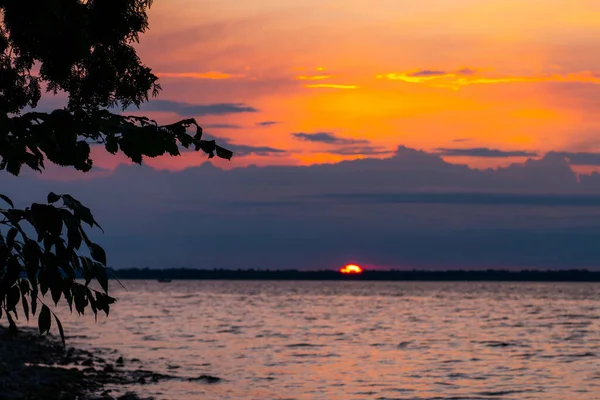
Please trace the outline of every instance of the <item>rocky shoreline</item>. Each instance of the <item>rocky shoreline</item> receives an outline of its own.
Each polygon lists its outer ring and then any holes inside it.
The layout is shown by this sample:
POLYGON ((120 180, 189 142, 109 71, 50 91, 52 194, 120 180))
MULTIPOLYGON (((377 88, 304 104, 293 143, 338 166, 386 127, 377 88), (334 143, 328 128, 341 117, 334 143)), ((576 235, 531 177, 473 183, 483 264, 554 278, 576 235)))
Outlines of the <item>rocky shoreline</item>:
POLYGON ((155 383, 165 380, 183 380, 212 384, 220 382, 220 378, 208 375, 201 375, 197 377, 185 378, 161 374, 145 370, 138 359, 126 360, 121 356, 113 360, 108 360, 88 351, 71 347, 64 348, 58 340, 51 336, 40 336, 36 329, 20 328, 18 335, 13 338, 0 326, 0 400, 144 400, 149 400, 153 398, 143 398, 132 392, 112 396, 113 391, 110 387, 155 383))

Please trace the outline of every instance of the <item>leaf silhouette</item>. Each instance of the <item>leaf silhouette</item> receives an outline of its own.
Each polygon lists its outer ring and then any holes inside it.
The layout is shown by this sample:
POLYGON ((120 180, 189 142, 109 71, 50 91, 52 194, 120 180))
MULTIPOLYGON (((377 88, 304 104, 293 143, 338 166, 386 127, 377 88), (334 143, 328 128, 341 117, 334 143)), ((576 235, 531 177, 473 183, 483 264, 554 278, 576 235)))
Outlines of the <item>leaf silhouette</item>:
POLYGON ((61 196, 54 193, 55 192, 50 192, 47 197, 47 202, 50 203, 54 203, 60 200, 61 196))
POLYGON ((19 288, 16 286, 12 286, 9 290, 7 295, 6 298, 6 309, 7 311, 11 311, 15 310, 21 296, 19 288))
POLYGON ((93 259, 103 264, 104 265, 106 265, 106 255, 104 249, 100 246, 94 243, 90 243, 90 253, 93 259))
POLYGON ((7 203, 11 208, 14 208, 14 205, 12 201, 8 196, 1 194, 0 195, 0 199, 1 199, 7 203))
POLYGON ((27 299, 24 294, 23 294, 21 299, 23 308, 27 321, 29 321, 29 307, 27 299))
POLYGON ((94 270, 96 278, 98 282, 101 286, 105 293, 108 293, 108 276, 107 272, 106 267, 102 265, 99 263, 94 263, 94 270))
POLYGON ((10 314, 11 313, 7 311, 6 314, 9 324, 9 332, 11 335, 15 335, 17 332, 17 328, 16 324, 14 320, 10 314))
POLYGON ((61 339, 64 348, 65 347, 66 347, 65 337, 63 328, 61 323, 59 319, 56 315, 54 315, 55 321, 57 325, 61 339))
POLYGON ((43 305, 38 318, 38 325, 40 334, 48 333, 50 329, 51 325, 51 314, 49 308, 45 305, 43 305))

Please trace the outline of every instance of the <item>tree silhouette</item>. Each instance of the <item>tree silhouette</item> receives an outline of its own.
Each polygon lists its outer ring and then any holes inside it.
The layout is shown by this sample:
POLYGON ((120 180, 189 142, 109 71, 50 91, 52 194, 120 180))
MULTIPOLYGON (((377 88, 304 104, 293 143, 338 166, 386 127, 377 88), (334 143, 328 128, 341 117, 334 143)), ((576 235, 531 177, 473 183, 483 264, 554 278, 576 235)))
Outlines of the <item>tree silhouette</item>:
MULTIPOLYGON (((109 111, 115 108, 137 107, 161 90, 156 76, 140 61, 133 46, 148 27, 147 9, 151 6, 152 0, 48 0, 37 2, 18 0, 0 0, 0 168, 18 176, 24 166, 42 172, 46 161, 85 172, 92 168, 91 146, 102 146, 111 154, 121 153, 140 165, 144 158, 165 155, 178 156, 181 148, 205 152, 210 157, 232 158, 232 153, 210 141, 202 139, 202 129, 193 118, 162 126, 145 117, 127 116, 109 111), (34 112, 43 91, 68 96, 67 107, 47 113, 34 112)), ((63 342, 64 335, 60 320, 43 301, 42 296, 49 292, 55 305, 64 298, 80 315, 90 308, 96 317, 99 310, 107 314, 115 298, 108 295, 108 271, 104 249, 87 237, 84 225, 100 228, 89 209, 68 194, 49 193, 46 204, 35 203, 24 209, 16 209, 8 196, 0 195, 0 199, 8 205, 0 213, 0 318, 5 315, 11 332, 15 332, 20 308, 27 319, 37 314, 40 333, 50 332, 53 316, 63 342), (87 285, 95 279, 103 290, 94 290, 87 285), (78 274, 85 278, 84 285, 75 281, 78 274)))

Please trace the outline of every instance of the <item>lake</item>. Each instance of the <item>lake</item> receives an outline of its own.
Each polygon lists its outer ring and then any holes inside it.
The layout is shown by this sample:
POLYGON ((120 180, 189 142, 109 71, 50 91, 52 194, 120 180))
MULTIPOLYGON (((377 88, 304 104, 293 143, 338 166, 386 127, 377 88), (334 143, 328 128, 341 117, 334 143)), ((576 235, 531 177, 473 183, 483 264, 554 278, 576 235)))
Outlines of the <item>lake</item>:
POLYGON ((138 358, 147 370, 190 378, 205 374, 221 377, 224 381, 214 384, 174 381, 128 387, 143 396, 153 396, 157 399, 522 399, 598 399, 600 382, 600 284, 572 283, 354 282, 284 281, 174 281, 170 283, 151 281, 124 281, 126 292, 113 281, 111 294, 119 299, 108 318, 101 317, 96 324, 92 316, 77 318, 60 309, 69 344, 94 349, 108 355, 112 348, 125 357, 126 367, 138 368, 128 360, 138 358))

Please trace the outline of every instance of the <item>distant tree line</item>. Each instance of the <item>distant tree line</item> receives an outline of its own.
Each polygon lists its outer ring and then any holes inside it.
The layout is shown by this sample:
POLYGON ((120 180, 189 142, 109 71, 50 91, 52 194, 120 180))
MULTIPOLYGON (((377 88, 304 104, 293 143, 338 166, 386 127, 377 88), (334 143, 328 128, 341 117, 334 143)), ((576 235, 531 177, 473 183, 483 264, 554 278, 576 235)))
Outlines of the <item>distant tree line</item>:
POLYGON ((442 271, 426 270, 368 270, 359 275, 345 275, 333 270, 314 270, 310 271, 290 270, 271 270, 249 269, 244 270, 171 268, 170 269, 129 268, 117 270, 119 278, 124 279, 155 280, 169 279, 174 280, 353 280, 376 281, 523 281, 546 282, 600 282, 600 271, 592 271, 579 269, 561 270, 522 270, 518 271, 504 270, 446 270, 442 271))

